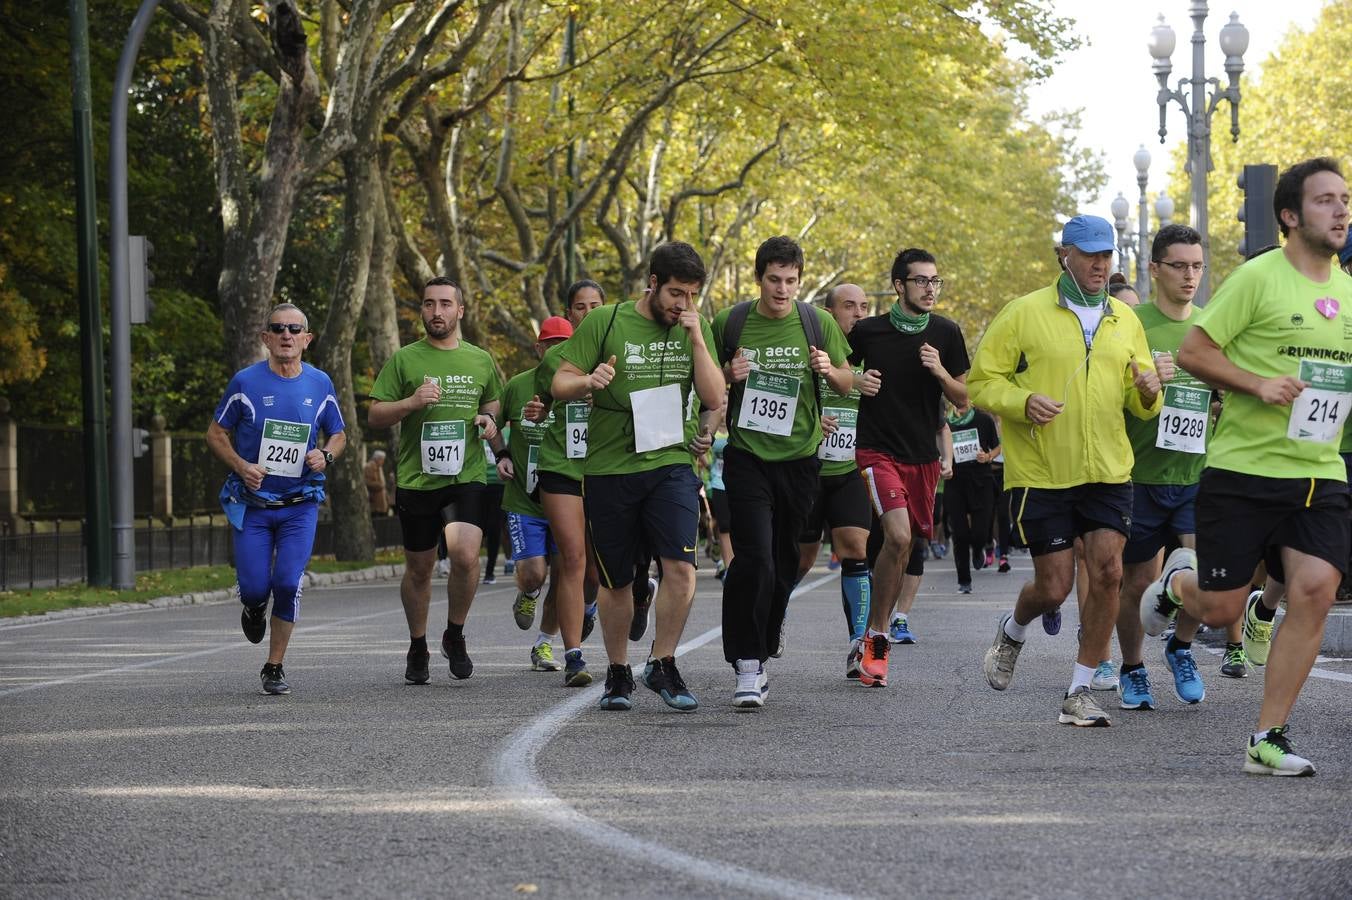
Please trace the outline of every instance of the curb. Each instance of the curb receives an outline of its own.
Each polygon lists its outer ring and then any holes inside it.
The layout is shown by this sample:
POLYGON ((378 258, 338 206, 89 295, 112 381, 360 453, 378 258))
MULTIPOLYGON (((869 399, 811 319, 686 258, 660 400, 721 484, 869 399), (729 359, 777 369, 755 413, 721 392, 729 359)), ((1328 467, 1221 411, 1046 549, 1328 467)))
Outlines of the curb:
MULTIPOLYGON (((99 606, 88 606, 52 611, 44 614, 21 616, 0 619, 0 630, 10 627, 140 610, 214 604, 235 601, 237 597, 236 586, 230 588, 154 598, 147 601, 122 602, 99 606)), ((404 564, 386 564, 358 570, 330 573, 305 572, 303 588, 315 588, 343 584, 385 580, 403 576, 404 564)))
MULTIPOLYGON (((1352 659, 1352 607, 1340 602, 1332 608, 1327 619, 1319 655, 1332 659, 1352 659)), ((1209 646, 1223 647, 1225 643, 1224 631, 1220 629, 1209 629, 1196 639, 1209 646)), ((1280 623, 1285 614, 1284 609, 1279 609, 1276 622, 1280 623)))

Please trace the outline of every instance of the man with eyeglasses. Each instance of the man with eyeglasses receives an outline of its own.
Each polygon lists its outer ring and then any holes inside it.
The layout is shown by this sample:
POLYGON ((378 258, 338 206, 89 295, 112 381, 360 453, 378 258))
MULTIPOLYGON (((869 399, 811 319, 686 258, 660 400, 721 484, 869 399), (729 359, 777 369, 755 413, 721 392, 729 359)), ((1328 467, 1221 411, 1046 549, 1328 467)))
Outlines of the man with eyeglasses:
MULTIPOLYGON (((1143 635, 1139 605, 1141 594, 1160 574, 1165 546, 1172 535, 1182 547, 1195 547, 1195 503, 1209 435, 1212 390, 1173 362, 1196 311, 1191 303, 1205 269, 1200 233, 1187 225, 1173 224, 1163 227, 1153 240, 1150 269, 1155 286, 1154 300, 1136 307, 1164 388, 1163 405, 1156 421, 1126 420, 1133 451, 1133 510, 1130 535, 1124 549, 1117 633, 1123 657, 1117 692, 1123 709, 1154 709, 1156 705, 1142 653, 1143 635)), ((1200 623, 1183 613, 1164 650, 1164 661, 1172 676, 1175 697, 1193 705, 1205 698, 1205 688, 1190 647, 1200 623)), ((1228 677, 1245 678, 1248 671, 1237 623, 1231 629, 1221 672, 1228 677)))
POLYGON ((1331 260, 1347 244, 1350 194, 1336 159, 1316 158, 1297 163, 1278 176, 1272 204, 1285 245, 1246 262, 1228 277, 1183 339, 1178 361, 1197 377, 1225 392, 1222 410, 1201 477, 1196 507, 1197 549, 1179 548, 1166 560, 1162 577, 1147 588, 1139 602, 1147 633, 1157 633, 1180 608, 1211 627, 1242 620, 1247 645, 1251 631, 1272 636, 1276 597, 1249 594, 1248 583, 1258 561, 1265 561, 1270 577, 1286 586, 1286 615, 1271 642, 1256 732, 1249 739, 1242 767, 1248 774, 1314 776, 1314 764, 1294 752, 1288 734, 1288 718, 1320 649, 1327 617, 1348 562, 1350 535, 1347 472, 1337 450, 1352 403, 1352 278, 1334 267, 1331 260))
POLYGON ((862 367, 856 463, 864 478, 884 539, 872 572, 871 608, 859 666, 860 684, 885 688, 888 679, 889 623, 903 591, 903 572, 917 576, 923 571, 920 554, 912 552, 932 536, 935 494, 943 465, 936 437, 945 427, 943 398, 962 410, 969 404, 965 379, 969 364, 964 338, 956 322, 932 312, 944 281, 938 277, 935 257, 924 249, 906 248, 895 257, 890 276, 897 299, 888 314, 870 317, 856 324, 849 335, 850 363, 862 367))
POLYGON ((1115 244, 1113 226, 1098 216, 1076 216, 1063 229, 1061 253, 1064 269, 1054 284, 1007 303, 990 324, 974 357, 970 382, 973 403, 1002 416, 1006 490, 1016 542, 1030 549, 1035 577, 1023 586, 1013 611, 1003 614, 982 666, 989 685, 996 690, 1007 690, 1029 625, 1045 613, 1057 612, 1075 584, 1075 539, 1081 537, 1089 570, 1089 592, 1082 608, 1082 640, 1058 722, 1080 726, 1108 726, 1111 721, 1091 694, 1091 682, 1117 617, 1123 547, 1131 525, 1133 496, 1130 480, 1133 459, 1122 410, 1144 420, 1157 416, 1161 403, 1160 386, 1141 322, 1128 307, 1106 292, 1115 244))
POLYGON ((219 498, 235 533, 234 550, 243 633, 251 643, 259 644, 268 632, 268 598, 272 599, 271 634, 267 659, 260 673, 263 692, 272 695, 290 694, 282 662, 299 612, 302 580, 311 554, 320 501, 324 501, 325 470, 346 447, 345 427, 331 379, 326 373, 300 361, 312 338, 304 312, 287 302, 272 308, 262 337, 268 358, 238 372, 231 380, 209 426, 205 440, 215 455, 231 469, 219 498))
POLYGON ((452 279, 438 275, 425 284, 420 310, 426 337, 398 350, 384 366, 373 383, 368 421, 371 428, 386 428, 400 422, 395 508, 400 520, 406 563, 400 593, 410 635, 405 674, 406 683, 420 685, 430 680, 426 630, 438 536, 444 535, 451 567, 447 582, 448 622, 440 642, 452 678, 468 679, 474 671, 462 630, 478 586, 483 493, 486 481, 485 439, 499 457, 505 448, 496 426, 502 382, 491 355, 461 338, 459 327, 465 313, 464 293, 452 279))

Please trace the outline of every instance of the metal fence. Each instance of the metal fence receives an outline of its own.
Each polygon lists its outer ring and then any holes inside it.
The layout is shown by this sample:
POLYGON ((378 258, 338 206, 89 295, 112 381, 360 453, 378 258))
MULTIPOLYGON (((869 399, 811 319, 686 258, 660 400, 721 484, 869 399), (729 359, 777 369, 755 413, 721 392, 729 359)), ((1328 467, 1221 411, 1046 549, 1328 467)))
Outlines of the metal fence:
MULTIPOLYGON (((15 532, 7 523, 0 522, 0 591, 49 587, 86 580, 86 562, 83 521, 57 519, 39 526, 32 520, 15 532)), ((134 533, 135 567, 138 572, 206 565, 233 564, 233 532, 223 514, 215 514, 202 523, 199 517, 164 524, 148 519, 138 520, 134 533)), ((397 518, 381 516, 372 519, 377 550, 403 546, 397 518)), ((314 555, 332 555, 334 546, 334 526, 330 518, 318 522, 313 550, 314 555)))

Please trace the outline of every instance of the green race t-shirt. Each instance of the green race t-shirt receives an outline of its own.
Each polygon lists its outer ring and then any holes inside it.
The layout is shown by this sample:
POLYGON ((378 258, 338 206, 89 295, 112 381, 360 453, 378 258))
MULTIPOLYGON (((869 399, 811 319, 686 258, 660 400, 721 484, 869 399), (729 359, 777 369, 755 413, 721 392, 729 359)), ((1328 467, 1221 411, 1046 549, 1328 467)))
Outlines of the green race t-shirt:
MULTIPOLYGON (((1132 415, 1125 415, 1126 427, 1135 459, 1132 475, 1133 482, 1154 485, 1192 485, 1198 483, 1206 458, 1206 454, 1184 452, 1156 446, 1161 420, 1157 418, 1141 420, 1132 415)), ((1198 310, 1192 308, 1188 320, 1176 321, 1168 317, 1153 303, 1143 303, 1133 309, 1141 321, 1151 353, 1169 351, 1175 358, 1184 337, 1197 318, 1198 310)), ((1178 366, 1175 377, 1167 384, 1207 391, 1206 401, 1198 412, 1209 416, 1210 388, 1178 366)), ((1170 421, 1177 421, 1177 417, 1164 419, 1166 429, 1170 421)), ((1166 392, 1166 400, 1174 396, 1174 392, 1166 392)), ((1189 395, 1189 401, 1201 395, 1189 395)))
POLYGON ((1340 433, 1325 441, 1310 440, 1320 431, 1345 420, 1352 402, 1346 397, 1352 360, 1352 278, 1334 267, 1328 282, 1321 284, 1309 280, 1292 266, 1282 251, 1273 251, 1248 261, 1228 277, 1195 321, 1237 366, 1261 377, 1297 376, 1312 384, 1289 406, 1266 405, 1257 397, 1237 391, 1225 391, 1222 410, 1208 454, 1207 466, 1271 478, 1317 478, 1345 481, 1345 468, 1338 454, 1340 433))
MULTIPOLYGON (((565 341, 548 349, 535 372, 534 392, 550 405, 550 422, 541 445, 540 454, 540 471, 555 473, 580 482, 583 474, 583 464, 587 451, 587 426, 590 415, 590 404, 587 398, 556 404, 552 403, 552 382, 562 360, 565 341)), ((609 316, 609 311, 603 311, 601 315, 609 316)))
POLYGON ((372 399, 394 402, 407 398, 426 381, 435 379, 441 385, 441 399, 435 404, 408 414, 401 422, 399 448, 396 470, 398 487, 415 490, 431 490, 454 484, 485 481, 485 458, 482 443, 473 421, 482 405, 499 399, 502 387, 496 367, 487 352, 463 340, 453 349, 438 349, 422 339, 397 351, 380 371, 371 390, 372 399))
MULTIPOLYGON (((818 403, 814 395, 814 383, 808 361, 809 349, 796 304, 784 319, 766 318, 752 305, 738 342, 744 356, 752 361, 752 375, 744 382, 732 386, 727 417, 731 445, 767 461, 787 461, 814 455, 822 438, 818 403), (753 393, 745 420, 741 412, 748 393, 753 393), (767 433, 766 429, 780 426, 788 430, 787 434, 767 433), (784 416, 792 404, 792 417, 784 416)), ((843 365, 850 351, 844 335, 832 316, 817 308, 824 346, 834 366, 843 365)), ((726 355, 721 341, 732 308, 723 309, 714 319, 713 332, 720 363, 727 364, 732 354, 726 355)))
MULTIPOLYGON (((678 325, 667 328, 641 315, 633 302, 624 302, 611 311, 602 310, 587 316, 563 347, 562 358, 583 372, 591 372, 597 363, 616 356, 616 376, 607 388, 594 394, 588 432, 588 450, 584 466, 586 475, 627 474, 652 470, 668 465, 693 463, 685 442, 687 404, 693 387, 693 348, 688 334, 678 325), (674 411, 677 420, 668 424, 677 432, 677 439, 671 444, 638 453, 635 448, 635 419, 632 403, 637 392, 675 385, 675 395, 667 395, 680 404, 674 411)), ((713 338, 708 323, 700 321, 706 349, 711 346, 713 338)))
MULTIPOLYGON (((820 379, 822 415, 835 415, 837 419, 837 431, 832 435, 824 435, 817 454, 823 461, 820 473, 821 477, 844 475, 856 470, 856 464, 854 460, 859 404, 861 395, 858 389, 853 389, 848 396, 842 397, 834 392, 825 378, 820 379), (833 459, 847 455, 848 459, 833 459)), ((861 365, 853 369, 856 375, 865 371, 861 365)))
POLYGON ((515 475, 505 486, 502 507, 506 511, 541 518, 545 517, 542 508, 528 496, 534 489, 538 474, 540 449, 546 433, 554 421, 554 409, 550 410, 544 422, 536 423, 524 418, 523 409, 535 394, 536 369, 532 368, 510 378, 503 390, 501 401, 501 418, 504 423, 511 422, 508 440, 508 448, 515 475))

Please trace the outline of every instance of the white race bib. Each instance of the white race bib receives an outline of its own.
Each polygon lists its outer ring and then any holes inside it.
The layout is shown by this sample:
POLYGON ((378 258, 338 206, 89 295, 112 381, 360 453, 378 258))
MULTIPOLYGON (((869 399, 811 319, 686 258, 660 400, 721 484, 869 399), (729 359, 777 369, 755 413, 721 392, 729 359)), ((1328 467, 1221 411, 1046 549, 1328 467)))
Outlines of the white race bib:
POLYGON ((264 421, 258 461, 266 470, 268 474, 286 477, 300 477, 312 427, 306 424, 268 419, 264 421))
POLYGON ((1164 389, 1164 402, 1158 418, 1157 433, 1155 444, 1157 448, 1193 454, 1202 454, 1206 452, 1206 434, 1209 417, 1211 393, 1209 389, 1167 384, 1164 389))
POLYGON ((674 383, 630 393, 633 420, 635 451, 641 453, 682 443, 684 438, 683 406, 679 385, 674 383))
POLYGON ((801 381, 798 377, 752 369, 748 376, 739 411, 738 427, 767 434, 786 436, 791 434, 796 412, 801 381))
POLYGON ((818 458, 825 461, 854 461, 857 431, 857 409, 826 407, 822 411, 825 416, 835 417, 837 421, 837 428, 835 432, 825 435, 819 447, 818 458))
POLYGON ((1293 402, 1287 435, 1290 439, 1322 443, 1339 441, 1352 403, 1352 367, 1303 359, 1300 364, 1299 378, 1308 385, 1293 402))
POLYGON ((590 405, 585 401, 572 401, 565 404, 565 443, 566 459, 583 459, 587 456, 588 440, 588 425, 591 409, 590 405))
POLYGON ((980 450, 979 432, 975 427, 952 432, 954 464, 973 462, 977 460, 977 455, 980 450))
POLYGON ((534 492, 538 482, 538 469, 539 445, 528 445, 525 491, 528 495, 534 492))
POLYGON ((464 420, 428 422, 422 425, 421 444, 422 473, 431 475, 452 476, 458 475, 463 469, 466 446, 465 434, 466 430, 464 420))

